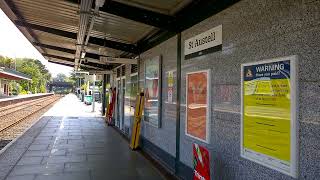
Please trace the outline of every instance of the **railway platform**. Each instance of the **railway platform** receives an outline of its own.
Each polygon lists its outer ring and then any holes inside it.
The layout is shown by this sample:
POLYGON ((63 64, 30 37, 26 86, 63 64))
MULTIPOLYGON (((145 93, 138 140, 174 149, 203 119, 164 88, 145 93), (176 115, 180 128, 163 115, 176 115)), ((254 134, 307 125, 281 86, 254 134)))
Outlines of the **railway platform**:
POLYGON ((52 93, 39 93, 35 94, 30 94, 14 96, 1 96, 0 99, 0 107, 21 102, 29 100, 31 100, 52 95, 54 94, 52 93))
POLYGON ((0 179, 13 180, 39 180, 43 179, 50 180, 89 180, 110 179, 114 180, 119 179, 164 179, 160 172, 142 155, 139 152, 131 151, 128 146, 128 142, 114 129, 105 125, 103 118, 99 116, 100 112, 92 113, 91 106, 86 106, 77 99, 75 95, 67 95, 58 102, 29 129, 21 136, 9 144, 6 148, 1 150, 0 159, 0 179))

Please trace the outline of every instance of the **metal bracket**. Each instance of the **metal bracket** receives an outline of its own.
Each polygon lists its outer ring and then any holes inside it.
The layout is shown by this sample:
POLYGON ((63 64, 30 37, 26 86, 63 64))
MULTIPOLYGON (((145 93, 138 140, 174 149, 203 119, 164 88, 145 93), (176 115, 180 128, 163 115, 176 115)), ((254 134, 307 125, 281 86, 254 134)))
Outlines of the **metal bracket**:
POLYGON ((83 11, 77 10, 77 14, 81 15, 79 14, 90 15, 100 17, 100 13, 98 12, 94 12, 93 10, 89 11, 83 11))

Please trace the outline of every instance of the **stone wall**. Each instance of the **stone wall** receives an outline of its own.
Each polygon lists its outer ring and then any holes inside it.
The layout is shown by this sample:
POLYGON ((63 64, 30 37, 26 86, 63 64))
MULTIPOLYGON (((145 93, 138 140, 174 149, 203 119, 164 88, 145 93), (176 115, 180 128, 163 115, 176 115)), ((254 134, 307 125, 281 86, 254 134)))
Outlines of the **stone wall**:
POLYGON ((153 126, 149 124, 144 122, 142 125, 142 136, 152 143, 168 153, 173 156, 175 156, 175 148, 176 136, 175 138, 176 130, 176 106, 175 101, 177 93, 175 89, 176 84, 177 50, 177 37, 175 36, 163 43, 147 51, 140 56, 140 69, 139 78, 140 88, 143 88, 144 84, 144 60, 153 58, 157 56, 161 56, 162 62, 162 102, 161 127, 159 128, 153 126), (174 86, 173 97, 174 103, 168 103, 167 96, 167 83, 168 71, 174 71, 174 86))
POLYGON ((319 106, 320 102, 319 90, 320 56, 320 38, 318 34, 320 29, 320 1, 243 0, 229 8, 211 17, 187 30, 182 33, 182 44, 187 39, 222 24, 223 28, 223 46, 221 51, 182 61, 182 84, 181 95, 182 99, 181 114, 181 127, 185 126, 185 90, 186 83, 185 76, 187 72, 209 69, 211 70, 211 135, 209 144, 205 144, 186 136, 183 127, 181 133, 181 161, 192 168, 192 143, 196 142, 205 146, 210 150, 212 174, 219 179, 291 179, 290 177, 266 167, 240 157, 240 85, 241 80, 240 73, 242 63, 253 62, 274 58, 292 55, 297 55, 299 60, 298 84, 299 106, 299 151, 299 179, 314 179, 320 176, 320 142, 319 138, 320 130, 319 106))

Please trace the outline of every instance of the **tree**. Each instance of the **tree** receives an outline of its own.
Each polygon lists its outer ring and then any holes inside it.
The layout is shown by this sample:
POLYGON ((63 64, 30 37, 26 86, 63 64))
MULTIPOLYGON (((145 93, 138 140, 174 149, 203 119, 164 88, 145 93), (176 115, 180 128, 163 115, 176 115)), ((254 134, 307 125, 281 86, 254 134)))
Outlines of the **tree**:
POLYGON ((23 91, 22 87, 19 83, 15 81, 11 81, 9 84, 10 91, 13 95, 17 95, 22 93, 23 91))
POLYGON ((53 78, 53 82, 67 82, 73 85, 74 87, 76 84, 77 79, 75 74, 76 73, 72 72, 71 71, 70 76, 66 76, 65 74, 61 73, 57 74, 57 76, 53 78))
POLYGON ((14 69, 12 68, 15 68, 15 60, 11 58, 2 56, 0 54, 0 67, 10 68, 14 69))
POLYGON ((72 71, 70 74, 70 75, 67 79, 66 81, 70 83, 74 86, 76 86, 77 78, 75 71, 72 71))
POLYGON ((21 59, 16 59, 17 71, 21 72, 28 75, 32 77, 32 81, 30 82, 24 81, 20 81, 21 87, 22 85, 22 90, 27 91, 29 90, 33 93, 45 93, 46 91, 46 86, 47 82, 49 82, 51 78, 51 75, 44 65, 38 60, 32 59, 25 58, 21 59))
POLYGON ((67 78, 68 77, 64 74, 62 73, 58 73, 60 74, 57 74, 57 76, 53 78, 53 82, 66 82, 67 78))

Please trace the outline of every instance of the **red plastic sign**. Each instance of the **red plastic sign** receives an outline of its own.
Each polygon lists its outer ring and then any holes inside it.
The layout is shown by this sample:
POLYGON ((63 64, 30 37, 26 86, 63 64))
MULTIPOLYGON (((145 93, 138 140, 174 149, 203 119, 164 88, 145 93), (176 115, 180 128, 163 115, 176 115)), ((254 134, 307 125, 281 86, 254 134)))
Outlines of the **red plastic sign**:
POLYGON ((194 143, 193 146, 193 156, 194 174, 194 180, 210 180, 210 158, 208 150, 202 146, 198 146, 200 145, 194 143))

